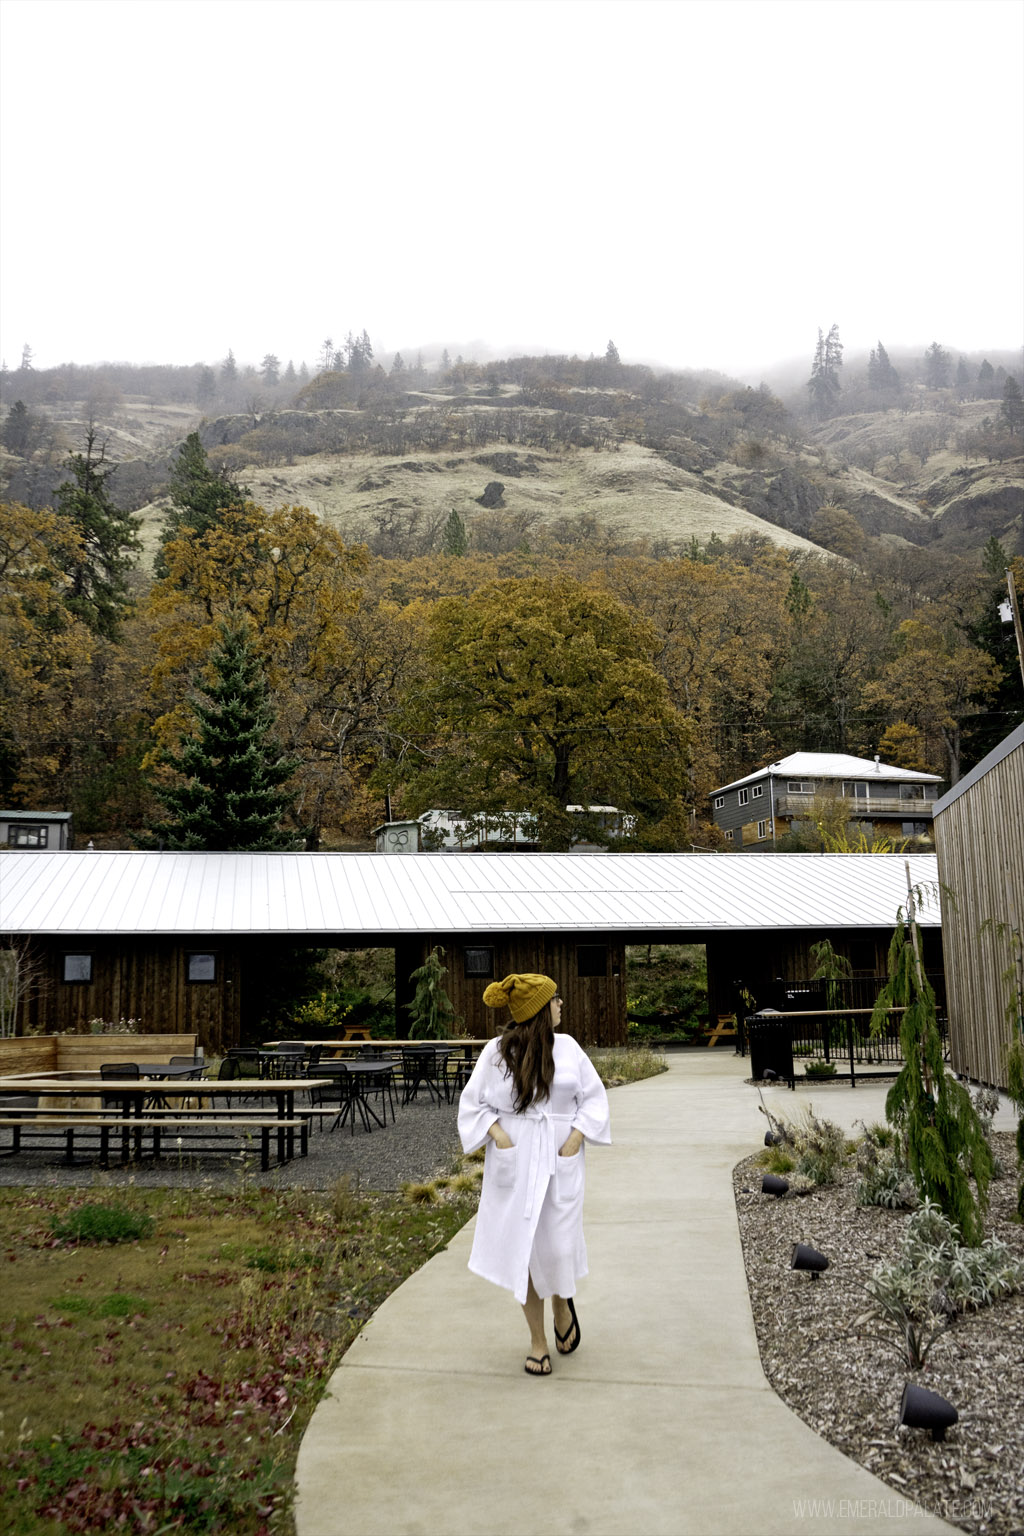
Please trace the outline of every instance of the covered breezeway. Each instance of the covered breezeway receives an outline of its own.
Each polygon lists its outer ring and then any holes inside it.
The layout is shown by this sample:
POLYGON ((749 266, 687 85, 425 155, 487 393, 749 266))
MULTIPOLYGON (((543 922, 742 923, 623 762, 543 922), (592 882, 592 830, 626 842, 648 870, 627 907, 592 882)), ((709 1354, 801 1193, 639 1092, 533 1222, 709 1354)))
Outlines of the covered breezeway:
MULTIPOLYGON (((934 891, 937 871, 933 855, 682 854, 388 854, 28 853, 0 853, 0 933, 5 943, 31 951, 44 983, 22 998, 18 1029, 78 1030, 91 1018, 139 1017, 144 1029, 195 1031, 209 1052, 236 1043, 266 976, 286 947, 394 949, 399 1019, 409 994, 408 975, 435 943, 445 947, 453 1000, 471 1036, 491 1033, 495 1018, 480 1001, 488 980, 512 970, 544 970, 557 976, 573 1029, 586 1044, 619 1044, 626 1036, 625 945, 650 943, 707 945, 710 1013, 733 1013, 745 994, 766 1007, 788 982, 808 976, 808 947, 823 937, 866 970, 878 970, 910 882, 934 891)), ((938 901, 921 909, 931 969, 940 968, 938 901)))

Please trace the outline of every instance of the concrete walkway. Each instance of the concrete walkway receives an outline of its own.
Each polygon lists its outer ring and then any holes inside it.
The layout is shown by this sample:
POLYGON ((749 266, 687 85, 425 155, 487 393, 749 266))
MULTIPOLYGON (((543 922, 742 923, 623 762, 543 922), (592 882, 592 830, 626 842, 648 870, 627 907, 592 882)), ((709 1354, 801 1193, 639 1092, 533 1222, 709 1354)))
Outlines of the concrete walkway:
MULTIPOLYGON (((467 1272, 471 1226, 391 1296, 354 1341, 306 1431, 297 1467, 297 1536, 730 1536, 813 1536, 826 1532, 930 1535, 954 1529, 922 1511, 820 1439, 776 1397, 762 1373, 749 1303, 731 1183, 733 1165, 762 1145, 766 1124, 754 1089, 743 1082, 750 1063, 718 1049, 672 1055, 668 1074, 611 1092, 613 1147, 588 1149, 586 1227, 591 1273, 577 1297, 583 1344, 570 1358, 552 1352, 553 1376, 537 1381, 522 1371, 528 1338, 520 1307, 510 1295, 467 1272)), ((830 1085, 813 1093, 815 1109, 845 1127, 881 1119, 885 1088, 830 1085)), ((813 1096, 774 1088, 765 1101, 791 1115, 813 1096)))

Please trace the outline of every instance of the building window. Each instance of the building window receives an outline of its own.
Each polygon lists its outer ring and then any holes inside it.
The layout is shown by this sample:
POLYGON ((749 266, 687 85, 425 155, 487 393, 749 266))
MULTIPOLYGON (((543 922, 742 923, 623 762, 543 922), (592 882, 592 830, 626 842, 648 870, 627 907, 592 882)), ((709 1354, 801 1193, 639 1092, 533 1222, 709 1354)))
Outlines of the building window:
POLYGON ((747 805, 749 800, 749 790, 745 788, 738 791, 738 803, 741 807, 747 805))
POLYGON ((726 841, 731 842, 733 841, 733 829, 727 829, 724 834, 726 841))
POLYGON ((859 799, 867 799, 869 796, 869 784, 865 781, 843 781, 843 793, 844 797, 859 799))
POLYGON ((760 820, 757 824, 757 835, 758 839, 764 839, 771 835, 770 830, 771 825, 770 820, 760 820))
POLYGON ((481 948, 466 948, 463 953, 465 978, 491 978, 494 974, 494 948, 481 948))
POLYGON ((901 834, 906 837, 927 836, 931 831, 931 825, 928 821, 916 820, 903 820, 901 824, 901 834))
POLYGON ((719 809, 723 808, 725 804, 725 795, 721 795, 714 798, 714 808, 719 809))
POLYGON ((787 781, 787 792, 793 794, 813 794, 815 790, 815 785, 814 781, 787 781))
POLYGON ((91 983, 92 977, 93 957, 91 953, 64 953, 63 958, 63 981, 73 983, 91 983))
POLYGON ((43 824, 21 823, 11 823, 8 829, 8 843, 11 848, 44 849, 48 847, 47 825, 43 824))
POLYGON ((764 786, 759 784, 752 787, 751 796, 755 799, 763 796, 764 786))
POLYGON ((582 977, 597 977, 604 978, 607 974, 607 944, 577 946, 577 976, 582 977))
POLYGON ((186 958, 186 971, 187 981, 191 983, 210 983, 216 981, 216 955, 208 952, 189 952, 186 958))

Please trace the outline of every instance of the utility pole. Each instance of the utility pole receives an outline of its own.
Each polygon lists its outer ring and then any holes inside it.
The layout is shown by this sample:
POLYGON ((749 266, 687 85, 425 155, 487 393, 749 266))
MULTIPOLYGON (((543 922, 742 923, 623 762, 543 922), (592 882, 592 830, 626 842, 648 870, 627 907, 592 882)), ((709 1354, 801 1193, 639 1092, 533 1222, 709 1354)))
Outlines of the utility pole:
POLYGON ((1014 627, 1019 665, 1023 683, 1024 681, 1024 631, 1021 618, 1020 603, 1016 593, 1014 577, 1012 569, 1007 567, 1006 573, 1009 603, 1001 605, 1000 611, 1006 622, 1012 621, 1014 627), (1003 611, 1009 606, 1009 615, 1003 611))

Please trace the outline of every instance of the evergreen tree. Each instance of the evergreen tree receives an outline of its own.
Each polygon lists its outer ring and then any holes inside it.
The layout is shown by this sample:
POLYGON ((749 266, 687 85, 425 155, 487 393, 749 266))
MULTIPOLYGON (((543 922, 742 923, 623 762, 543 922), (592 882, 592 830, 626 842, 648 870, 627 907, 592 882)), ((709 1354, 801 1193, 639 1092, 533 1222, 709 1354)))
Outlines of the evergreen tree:
POLYGON ((267 353, 261 363, 261 376, 266 387, 271 388, 275 387, 279 381, 280 375, 280 361, 276 355, 267 353))
POLYGON ((949 381, 950 356, 938 342, 933 342, 924 355, 926 386, 931 389, 940 389, 946 387, 949 381))
POLYGON ((95 430, 91 427, 87 430, 85 454, 69 454, 68 464, 73 478, 60 484, 55 493, 55 510, 72 524, 81 537, 81 557, 68 569, 70 583, 66 599, 67 606, 96 634, 112 640, 118 637, 120 622, 132 605, 126 578, 140 546, 137 533, 141 520, 114 507, 106 485, 115 469, 105 467, 105 448, 101 445, 97 451, 95 430))
POLYGON ((993 1156, 967 1088, 945 1067, 934 992, 925 975, 920 954, 916 915, 922 892, 910 888, 906 912, 900 911, 889 953, 889 977, 876 1002, 871 1021, 872 1035, 884 1030, 891 1008, 901 1009, 900 1038, 904 1066, 886 1097, 886 1117, 905 1137, 907 1161, 921 1196, 933 1200, 959 1229, 967 1246, 977 1246, 983 1238, 983 1215, 994 1167, 993 1156))
POLYGON ((958 362, 955 378, 955 384, 958 395, 965 399, 970 386, 970 377, 965 358, 961 356, 958 362))
POLYGON ((442 550, 444 554, 454 557, 460 557, 466 554, 468 547, 468 539, 465 524, 455 508, 452 508, 442 534, 442 550))
POLYGON ((274 718, 263 663, 253 647, 247 623, 229 619, 221 624, 218 643, 209 657, 215 677, 204 698, 194 697, 191 705, 197 725, 197 736, 185 742, 177 754, 165 754, 163 761, 180 775, 184 782, 157 790, 172 819, 152 826, 148 843, 168 848, 214 851, 285 851, 296 847, 296 840, 282 830, 281 821, 291 808, 293 796, 282 788, 297 764, 283 756, 274 734, 274 718))
POLYGON ((410 1038, 425 1038, 442 1039, 451 1037, 463 1022, 456 1014, 451 1001, 444 987, 444 978, 449 972, 441 963, 445 950, 440 946, 435 946, 422 966, 410 973, 409 979, 414 985, 415 989, 412 1001, 403 1005, 411 1013, 410 1038))
POLYGON ((995 377, 995 371, 986 357, 982 362, 979 368, 977 381, 981 398, 991 398, 995 377))
POLYGON ((840 392, 839 371, 842 366, 843 346, 839 337, 838 326, 834 323, 826 337, 819 327, 817 344, 812 364, 812 372, 807 386, 810 393, 812 413, 820 419, 825 419, 833 413, 840 392))
MULTIPOLYGON (((189 434, 171 466, 169 485, 172 507, 166 516, 161 541, 164 546, 187 528, 201 535, 219 523, 221 513, 226 507, 243 505, 251 497, 250 491, 212 469, 198 433, 189 434)), ((161 548, 153 566, 158 577, 166 576, 166 562, 161 548)))
POLYGON ((222 365, 220 379, 222 386, 232 386, 237 382, 238 374, 237 364, 232 350, 230 349, 222 365))
POLYGON ((618 365, 620 362, 620 356, 617 348, 613 340, 609 340, 607 344, 605 355, 605 362, 611 364, 618 365))
POLYGON ((874 391, 881 393, 895 391, 899 386, 899 376, 889 357, 880 339, 876 349, 872 349, 868 365, 868 386, 874 391))
POLYGON ((1013 375, 1009 375, 1005 380, 1000 414, 1005 422, 1008 429, 1013 436, 1020 433, 1024 424, 1024 401, 1019 383, 1013 375))

